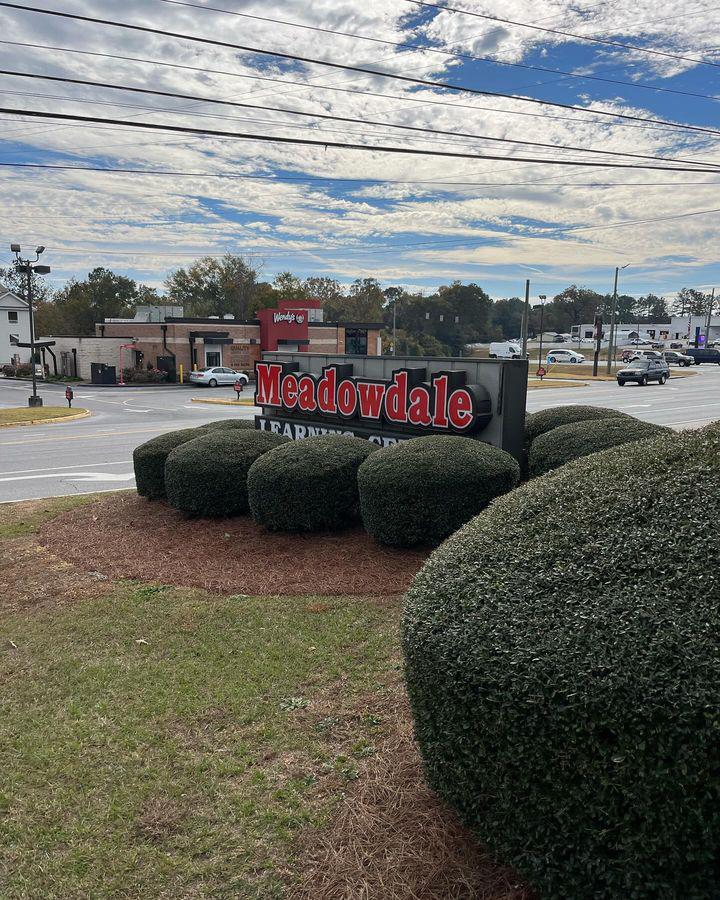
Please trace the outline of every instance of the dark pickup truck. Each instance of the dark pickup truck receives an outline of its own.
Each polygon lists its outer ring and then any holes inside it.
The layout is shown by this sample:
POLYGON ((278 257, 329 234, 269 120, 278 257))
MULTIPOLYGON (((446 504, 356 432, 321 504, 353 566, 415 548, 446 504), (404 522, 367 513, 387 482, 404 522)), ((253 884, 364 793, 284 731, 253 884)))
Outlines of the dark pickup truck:
POLYGON ((713 348, 699 348, 689 347, 684 350, 684 354, 692 358, 695 365, 706 363, 714 363, 720 365, 720 350, 713 348))

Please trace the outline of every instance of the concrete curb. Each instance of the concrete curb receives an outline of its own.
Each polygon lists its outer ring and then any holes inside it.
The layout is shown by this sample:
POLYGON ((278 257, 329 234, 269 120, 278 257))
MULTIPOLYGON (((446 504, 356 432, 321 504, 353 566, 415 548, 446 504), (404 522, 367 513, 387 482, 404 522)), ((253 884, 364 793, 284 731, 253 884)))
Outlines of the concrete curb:
POLYGON ((40 425, 67 422, 88 417, 92 414, 88 409, 81 410, 79 407, 77 414, 66 416, 22 421, 18 422, 0 423, 0 428, 18 427, 34 425, 40 425))
POLYGON ((254 400, 249 399, 237 400, 230 400, 214 398, 191 398, 191 403, 198 403, 233 406, 255 406, 254 400))

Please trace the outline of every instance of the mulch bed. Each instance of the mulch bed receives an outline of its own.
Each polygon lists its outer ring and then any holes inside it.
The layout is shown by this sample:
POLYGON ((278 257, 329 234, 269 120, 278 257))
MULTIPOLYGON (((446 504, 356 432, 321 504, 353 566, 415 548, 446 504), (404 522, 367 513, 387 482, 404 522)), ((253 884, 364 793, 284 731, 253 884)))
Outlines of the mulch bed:
POLYGON ((50 551, 81 569, 113 577, 194 587, 225 594, 267 595, 340 595, 385 596, 403 593, 428 555, 428 550, 397 550, 379 546, 361 529, 338 533, 290 535, 269 532, 246 517, 219 520, 190 519, 163 503, 151 503, 135 495, 119 493, 63 514, 42 526, 38 541, 50 551))

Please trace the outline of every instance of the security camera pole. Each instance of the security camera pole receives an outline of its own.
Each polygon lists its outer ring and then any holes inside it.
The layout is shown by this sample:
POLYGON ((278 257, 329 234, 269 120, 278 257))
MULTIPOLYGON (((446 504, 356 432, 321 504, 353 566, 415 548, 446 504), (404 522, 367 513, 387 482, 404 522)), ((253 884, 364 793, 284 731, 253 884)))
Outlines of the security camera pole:
POLYGON ((28 399, 29 408, 42 406, 42 398, 37 395, 37 381, 35 365, 35 340, 34 317, 32 298, 32 273, 43 275, 49 274, 51 270, 49 266, 36 265, 45 248, 39 245, 36 249, 36 258, 33 260, 21 258, 21 248, 19 244, 10 244, 11 252, 15 254, 17 271, 27 275, 27 299, 29 314, 32 384, 33 385, 32 394, 28 399))

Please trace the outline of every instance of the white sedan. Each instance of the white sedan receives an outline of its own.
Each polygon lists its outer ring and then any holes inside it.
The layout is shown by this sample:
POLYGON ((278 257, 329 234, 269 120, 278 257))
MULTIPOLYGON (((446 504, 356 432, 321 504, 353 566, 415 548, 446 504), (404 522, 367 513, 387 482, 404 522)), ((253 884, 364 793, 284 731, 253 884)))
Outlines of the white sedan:
POLYGON ((236 381, 240 381, 244 385, 249 384, 249 378, 246 373, 236 371, 226 367, 221 367, 215 366, 193 371, 189 375, 190 382, 200 385, 205 385, 211 387, 215 387, 219 385, 234 385, 236 381))
POLYGON ((568 349, 554 349, 547 352, 547 364, 560 363, 572 363, 572 364, 584 362, 585 358, 582 354, 576 352, 568 349))

